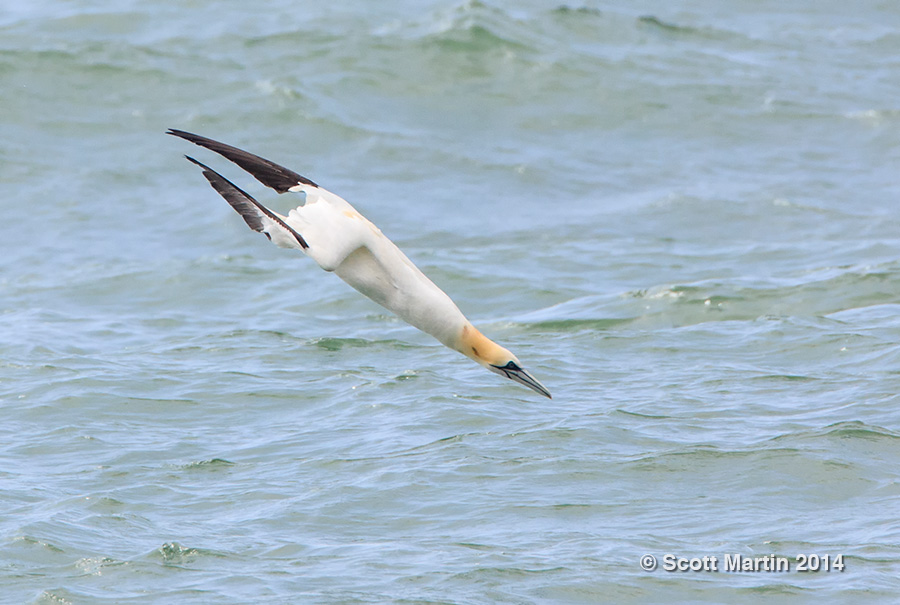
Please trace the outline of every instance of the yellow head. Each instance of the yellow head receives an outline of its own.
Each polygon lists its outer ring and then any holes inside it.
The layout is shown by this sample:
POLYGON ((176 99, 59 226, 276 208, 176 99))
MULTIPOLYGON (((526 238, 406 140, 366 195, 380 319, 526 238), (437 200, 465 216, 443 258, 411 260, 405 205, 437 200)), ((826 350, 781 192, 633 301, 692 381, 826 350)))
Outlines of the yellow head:
POLYGON ((462 329, 458 341, 457 350, 492 371, 526 386, 551 399, 551 393, 536 379, 532 375, 522 368, 518 359, 508 350, 489 339, 468 322, 462 329))

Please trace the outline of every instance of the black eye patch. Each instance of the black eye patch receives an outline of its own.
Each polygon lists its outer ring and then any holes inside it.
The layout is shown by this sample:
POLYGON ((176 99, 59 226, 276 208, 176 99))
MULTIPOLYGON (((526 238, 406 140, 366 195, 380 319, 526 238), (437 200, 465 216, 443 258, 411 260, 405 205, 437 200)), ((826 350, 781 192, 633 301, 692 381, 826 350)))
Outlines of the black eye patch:
POLYGON ((511 378, 511 373, 522 372, 522 368, 513 361, 509 361, 506 365, 502 366, 493 365, 491 366, 501 371, 505 374, 507 378, 511 378))

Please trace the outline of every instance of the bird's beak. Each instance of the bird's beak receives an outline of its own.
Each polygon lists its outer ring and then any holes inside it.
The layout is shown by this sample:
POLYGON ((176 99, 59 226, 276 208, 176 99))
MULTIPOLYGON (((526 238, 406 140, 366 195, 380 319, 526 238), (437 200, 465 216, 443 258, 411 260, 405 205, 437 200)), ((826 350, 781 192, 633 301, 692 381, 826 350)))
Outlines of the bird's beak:
POLYGON ((510 379, 526 386, 546 397, 552 399, 550 392, 535 378, 527 371, 511 360, 504 366, 488 365, 489 369, 510 379))

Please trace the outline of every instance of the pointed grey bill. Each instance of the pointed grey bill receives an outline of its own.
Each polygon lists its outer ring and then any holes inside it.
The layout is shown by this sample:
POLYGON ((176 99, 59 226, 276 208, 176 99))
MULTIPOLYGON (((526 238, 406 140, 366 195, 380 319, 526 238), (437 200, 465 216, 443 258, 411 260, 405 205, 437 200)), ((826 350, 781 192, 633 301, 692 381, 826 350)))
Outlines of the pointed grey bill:
POLYGON ((256 155, 226 144, 199 135, 176 129, 169 129, 166 133, 181 138, 217 153, 244 169, 260 182, 280 193, 285 193, 291 188, 300 184, 318 187, 314 182, 289 169, 256 155))
POLYGON ((514 362, 510 361, 504 366, 497 366, 493 365, 487 366, 493 371, 530 388, 542 395, 552 399, 551 392, 535 378, 531 374, 514 362))
POLYGON ((251 229, 264 233, 271 241, 272 237, 266 230, 266 219, 275 223, 291 235, 303 249, 309 247, 303 237, 263 205, 259 204, 254 198, 239 188, 214 170, 189 156, 184 156, 190 161, 203 169, 203 174, 214 188, 242 217, 251 229))

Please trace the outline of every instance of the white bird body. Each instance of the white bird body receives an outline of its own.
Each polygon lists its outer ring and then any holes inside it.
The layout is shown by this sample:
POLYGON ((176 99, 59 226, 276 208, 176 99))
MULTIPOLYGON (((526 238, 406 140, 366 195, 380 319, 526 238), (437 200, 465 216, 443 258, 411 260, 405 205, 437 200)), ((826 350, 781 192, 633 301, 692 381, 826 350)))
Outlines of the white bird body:
POLYGON ((250 227, 265 234, 278 247, 300 249, 326 271, 333 272, 355 289, 413 326, 431 335, 447 347, 456 350, 491 370, 523 384, 548 397, 549 391, 520 366, 518 359, 510 352, 481 334, 467 319, 451 299, 407 258, 405 254, 373 224, 344 199, 289 170, 252 154, 201 136, 171 129, 170 133, 219 153, 238 164, 263 183, 279 191, 306 194, 305 203, 293 209, 285 216, 271 211, 216 172, 192 158, 187 158, 204 169, 204 174, 213 186, 244 218, 250 227))
MULTIPOLYGON (((458 348, 458 338, 468 321, 452 300, 409 260, 405 254, 373 224, 342 198, 319 187, 299 185, 291 189, 306 193, 306 203, 291 210, 283 220, 302 235, 310 246, 304 250, 323 270, 333 272, 356 290, 397 315, 411 325, 431 335, 450 348, 458 348)), ((282 238, 290 241, 292 247, 299 247, 293 238, 282 238)))

